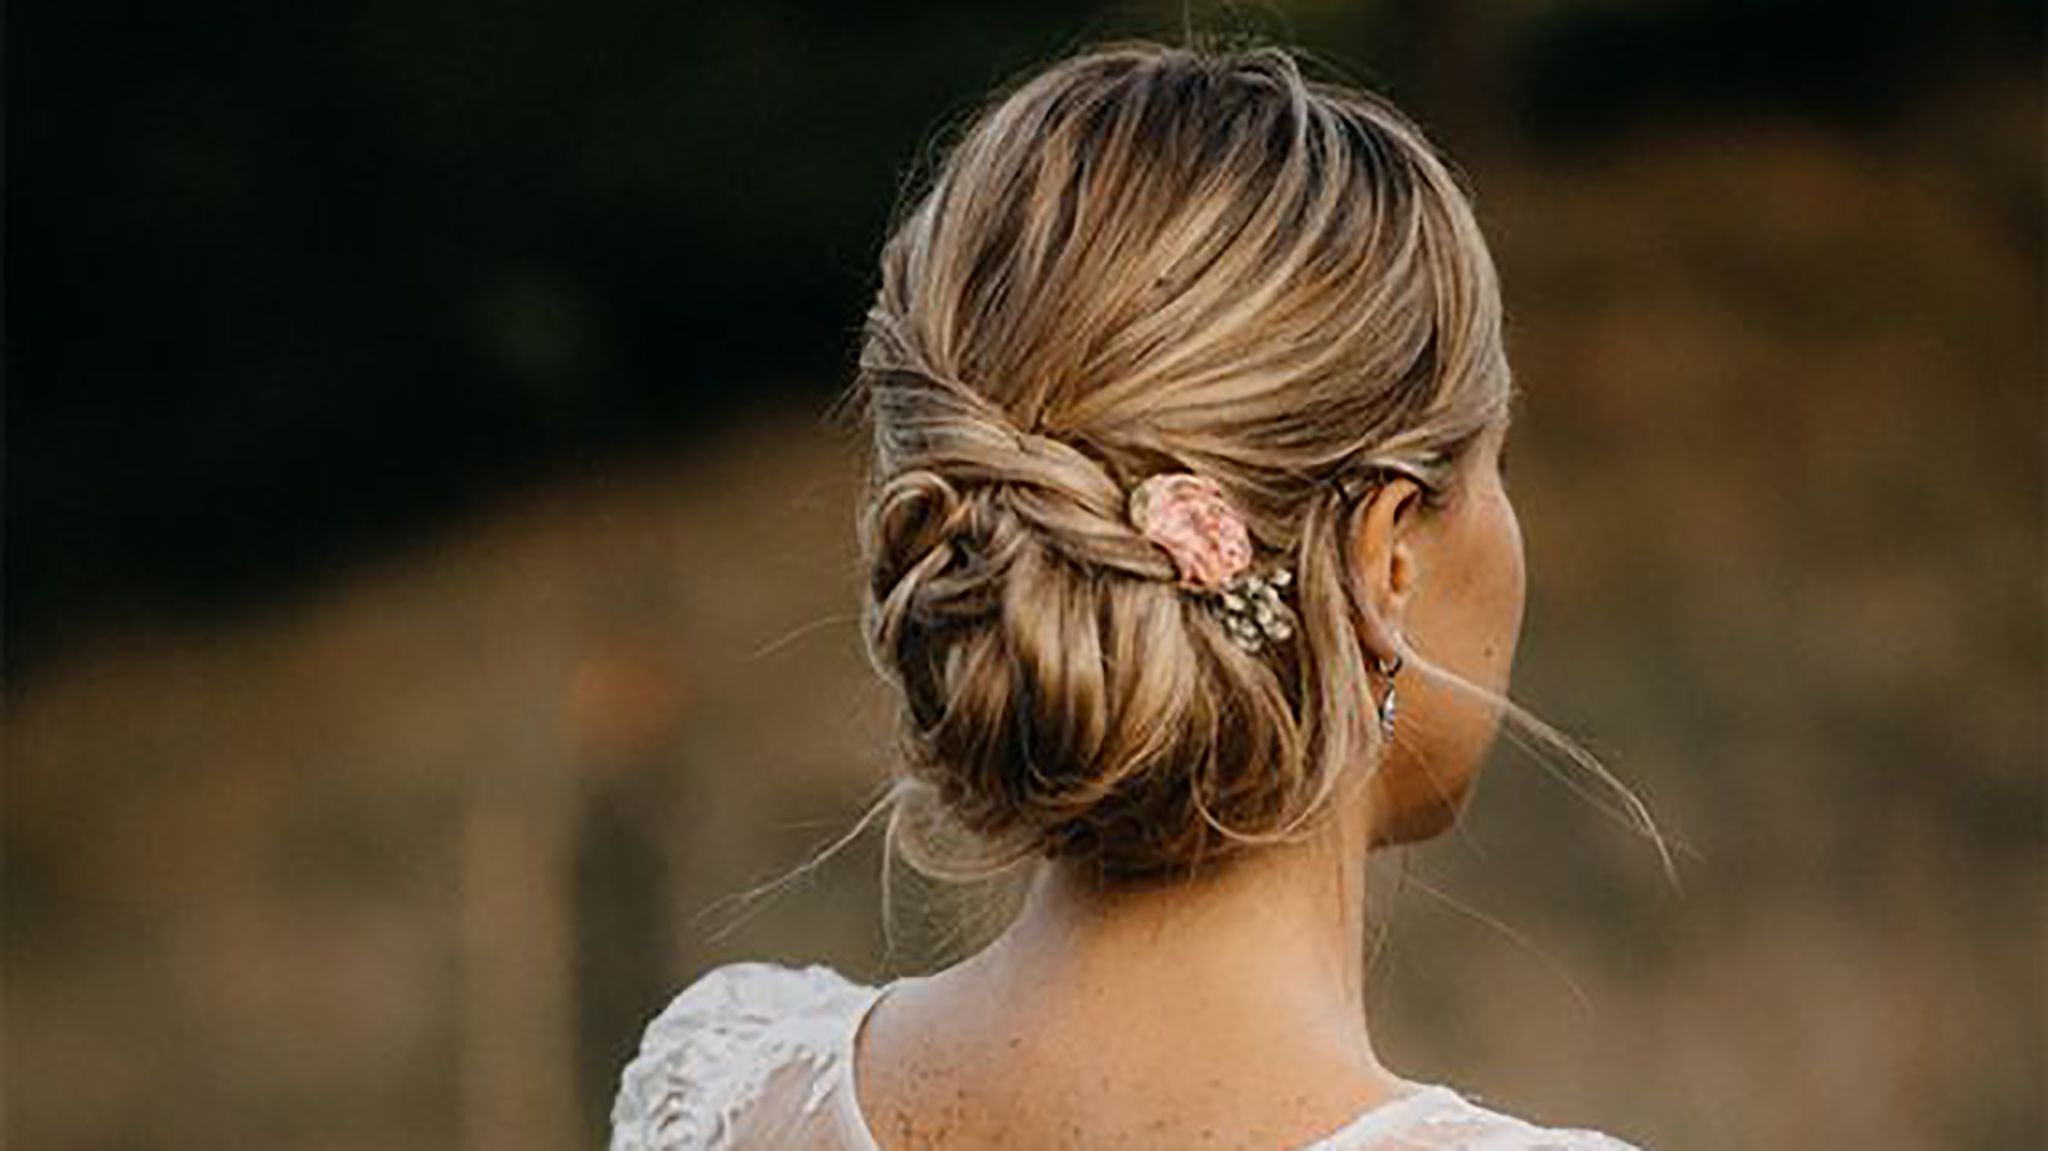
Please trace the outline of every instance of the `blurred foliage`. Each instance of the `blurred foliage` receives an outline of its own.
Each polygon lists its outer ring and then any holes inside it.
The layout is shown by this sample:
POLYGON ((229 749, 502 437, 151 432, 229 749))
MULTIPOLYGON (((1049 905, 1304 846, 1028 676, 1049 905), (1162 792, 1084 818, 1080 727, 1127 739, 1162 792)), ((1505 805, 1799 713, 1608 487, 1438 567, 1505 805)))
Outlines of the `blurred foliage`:
POLYGON ((280 5, 36 4, 11 13, 7 313, 7 667, 12 675, 105 620, 221 607, 337 569, 396 533, 410 537, 502 488, 604 456, 714 433, 733 410, 832 386, 844 376, 870 282, 873 251, 914 156, 991 85, 1082 40, 1134 33, 1175 37, 1185 24, 1292 39, 1409 103, 1463 157, 1497 139, 1587 144, 1674 119, 1766 114, 1863 122, 1908 111, 1924 90, 1989 65, 2031 67, 2041 44, 2039 5, 2009 0, 1861 4, 1851 17, 1823 3, 1396 3, 1237 7, 1052 3, 985 11, 939 4, 360 2, 280 5))

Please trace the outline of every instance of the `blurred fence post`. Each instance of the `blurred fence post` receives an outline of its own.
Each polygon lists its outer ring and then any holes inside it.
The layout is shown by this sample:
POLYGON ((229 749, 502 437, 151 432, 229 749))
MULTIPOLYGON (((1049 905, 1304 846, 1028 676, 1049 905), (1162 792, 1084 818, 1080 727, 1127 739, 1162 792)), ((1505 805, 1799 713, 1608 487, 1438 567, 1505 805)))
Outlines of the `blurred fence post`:
MULTIPOLYGON (((467 1151, 549 1151, 582 1145, 576 1067, 574 859, 580 795, 560 721, 559 694, 575 649, 567 629, 551 630, 546 624, 558 616, 529 603, 510 616, 530 621, 520 639, 519 676, 531 675, 535 682, 509 684, 503 724, 477 748, 466 782, 460 837, 462 908, 460 965, 462 1140, 467 1151)), ((574 572, 573 548, 549 547, 542 563, 559 573, 574 572)), ((545 589, 574 584, 565 576, 536 582, 545 589)))
POLYGON ((573 804, 554 781, 529 778, 507 787, 509 772, 493 771, 474 781, 464 806, 461 842, 463 896, 461 986, 463 1145, 471 1151, 546 1151, 578 1145, 574 1071, 575 1033, 569 885, 573 804))

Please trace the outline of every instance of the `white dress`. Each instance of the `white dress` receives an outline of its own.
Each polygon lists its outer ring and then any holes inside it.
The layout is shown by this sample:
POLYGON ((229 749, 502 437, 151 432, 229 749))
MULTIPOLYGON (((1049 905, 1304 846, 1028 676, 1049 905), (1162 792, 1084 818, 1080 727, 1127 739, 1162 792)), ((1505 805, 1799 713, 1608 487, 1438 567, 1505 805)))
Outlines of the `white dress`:
MULTIPOLYGON (((722 1151, 727 1148, 880 1151, 858 1108, 851 1069, 854 1040, 869 1009, 889 988, 856 984, 824 965, 798 969, 765 963, 735 963, 712 970, 680 993, 647 1027, 637 1056, 625 1067, 613 1108, 610 1151, 722 1151)), ((1640 1151, 1632 1145, 1592 1130, 1545 1128, 1483 1107, 1447 1085, 1426 1086, 1366 1110, 1341 1129, 1299 1151, 1640 1151)))

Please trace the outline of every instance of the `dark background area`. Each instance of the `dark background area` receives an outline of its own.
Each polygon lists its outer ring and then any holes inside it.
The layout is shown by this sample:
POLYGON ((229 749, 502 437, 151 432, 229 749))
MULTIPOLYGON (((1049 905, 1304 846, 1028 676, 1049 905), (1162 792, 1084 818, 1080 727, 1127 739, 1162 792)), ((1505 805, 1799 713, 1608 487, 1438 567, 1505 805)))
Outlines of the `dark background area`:
MULTIPOLYGON (((871 280, 872 251, 909 163, 939 124, 1059 45, 1121 34, 1176 34, 1172 6, 1049 3, 1013 11, 930 4, 362 2, 277 5, 29 4, 10 14, 7 663, 14 676, 108 619, 221 609, 342 567, 363 550, 426 529, 497 491, 617 452, 667 448, 716 433, 736 409, 820 394, 843 378, 871 280)), ((1835 4, 1694 0, 1663 4, 1333 4, 1200 12, 1204 25, 1297 40, 1412 106, 1459 156, 1490 147, 1595 148, 1684 122, 1786 116, 1869 132, 1910 111, 1928 87, 1988 69, 2036 69, 2042 10, 2026 0, 1835 4)), ((1992 189, 2022 241, 2039 244, 2033 171, 1992 189)))
POLYGON ((4 788, 0 801, 0 997, 5 1143, 38 1148, 547 1148, 601 1145, 612 1085, 647 1019, 693 975, 724 959, 827 960, 866 980, 942 962, 1000 902, 906 884, 885 934, 873 836, 813 871, 789 872, 849 825, 886 771, 889 700, 860 655, 852 523, 863 444, 826 411, 848 379, 876 257, 897 193, 988 89, 1061 52, 1121 34, 1245 33, 1299 45, 1413 111, 1467 173, 1502 269, 1520 387, 1514 488, 1529 540, 1532 594, 1516 689, 1538 713, 1580 734, 1647 800, 1682 853, 1674 889, 1650 849, 1525 758, 1504 750, 1458 831, 1389 860, 1390 947, 1372 975, 1375 1041, 1394 1067, 1551 1122, 1605 1127, 1657 1151, 1736 1147, 2039 1148, 2044 1137, 2044 672, 2043 13, 2036 2, 1294 0, 1256 5, 325 2, 167 5, 128 1, 10 9, 6 58, 4 788))

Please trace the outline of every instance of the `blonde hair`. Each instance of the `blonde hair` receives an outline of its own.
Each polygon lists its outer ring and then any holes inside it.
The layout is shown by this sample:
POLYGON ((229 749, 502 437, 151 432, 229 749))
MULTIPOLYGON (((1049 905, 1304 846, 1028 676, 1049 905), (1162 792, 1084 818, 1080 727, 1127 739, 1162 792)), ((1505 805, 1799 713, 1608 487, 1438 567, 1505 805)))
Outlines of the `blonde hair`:
POLYGON ((852 392, 873 428, 873 459, 861 527, 868 653, 901 696, 901 770, 886 800, 889 842, 921 872, 944 877, 984 876, 1034 856, 1076 859, 1118 878, 1160 873, 1306 833, 1345 772, 1381 750, 1343 543, 1361 494, 1392 471, 1416 478, 1437 504, 1449 499, 1463 450, 1506 411, 1510 390, 1495 269, 1464 193, 1419 129, 1386 101, 1344 85, 1307 78, 1293 53, 1271 45, 1217 50, 1119 41, 1055 62, 1000 96, 975 119, 902 212, 885 247, 852 392), (1245 516, 1257 554, 1295 572, 1294 637, 1273 649, 1247 652, 1176 585, 1170 559, 1126 521, 1126 493, 1158 471, 1192 471, 1217 481, 1245 516))

